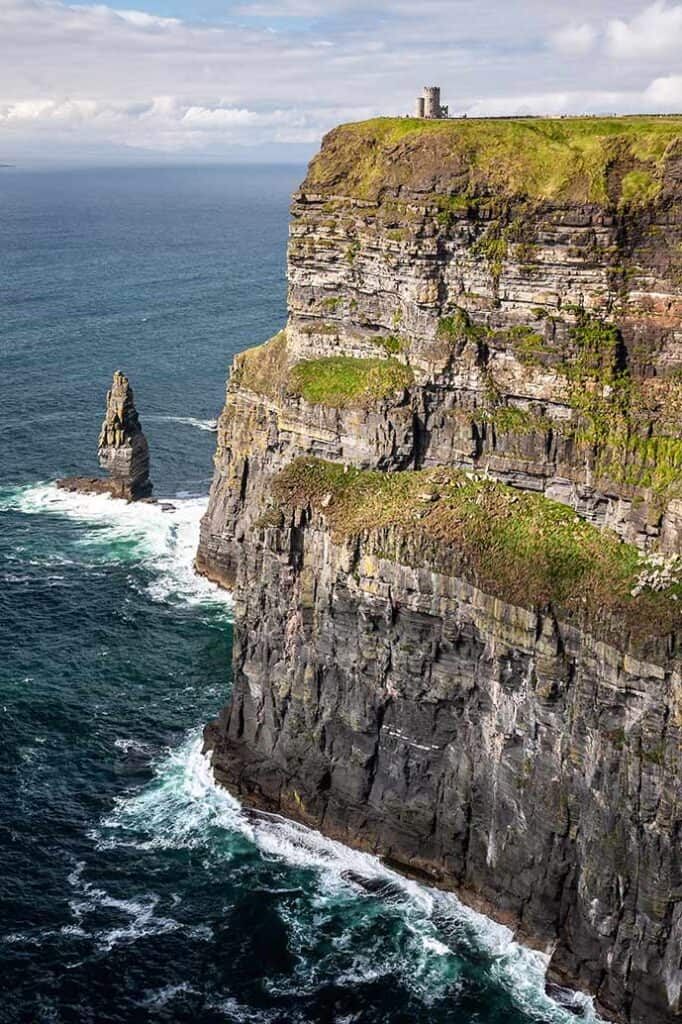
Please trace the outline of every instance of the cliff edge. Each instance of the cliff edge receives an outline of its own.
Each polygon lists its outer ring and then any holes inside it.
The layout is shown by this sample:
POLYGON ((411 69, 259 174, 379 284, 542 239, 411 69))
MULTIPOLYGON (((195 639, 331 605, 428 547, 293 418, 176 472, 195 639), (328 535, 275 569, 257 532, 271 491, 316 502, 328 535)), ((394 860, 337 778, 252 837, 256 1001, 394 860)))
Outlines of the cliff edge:
POLYGON ((680 755, 682 748, 682 262, 682 118, 438 121, 384 118, 330 132, 293 202, 289 250, 289 318, 273 340, 236 357, 219 426, 214 478, 197 557, 198 569, 235 591, 234 685, 230 704, 205 733, 217 779, 251 803, 286 813, 456 891, 550 953, 550 978, 594 992, 602 1014, 638 1024, 668 1024, 682 1016, 682 903, 680 755))

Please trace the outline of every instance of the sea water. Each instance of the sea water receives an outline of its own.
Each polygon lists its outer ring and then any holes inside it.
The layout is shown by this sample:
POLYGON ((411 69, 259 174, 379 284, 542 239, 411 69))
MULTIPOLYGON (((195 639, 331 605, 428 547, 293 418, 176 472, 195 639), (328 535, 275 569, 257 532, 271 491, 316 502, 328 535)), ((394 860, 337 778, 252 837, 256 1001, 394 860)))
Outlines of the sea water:
POLYGON ((230 686, 232 598, 192 572, 200 518, 206 506, 215 436, 210 428, 221 407, 228 366, 234 353, 275 333, 285 321, 285 255, 289 195, 302 176, 303 168, 201 168, 40 172, 0 171, 0 983, 0 1022, 91 1024, 153 1022, 415 1022, 471 1024, 564 1024, 574 1018, 544 997, 544 957, 515 945, 509 932, 463 907, 454 897, 401 878, 373 859, 278 817, 251 816, 215 785, 201 749, 201 727, 227 702, 230 686), (95 444, 113 369, 129 374, 150 448, 156 496, 171 499, 176 511, 60 492, 53 483, 61 475, 97 472, 95 444))

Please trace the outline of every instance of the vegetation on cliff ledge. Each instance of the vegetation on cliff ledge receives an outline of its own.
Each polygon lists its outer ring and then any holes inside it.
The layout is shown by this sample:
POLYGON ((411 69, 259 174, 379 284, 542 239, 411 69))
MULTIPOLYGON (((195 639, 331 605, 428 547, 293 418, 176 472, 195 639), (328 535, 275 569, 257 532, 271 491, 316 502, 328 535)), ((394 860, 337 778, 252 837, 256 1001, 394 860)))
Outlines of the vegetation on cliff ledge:
POLYGON ((462 308, 438 322, 437 340, 446 342, 454 354, 466 342, 475 344, 480 361, 486 363, 488 346, 510 350, 521 365, 530 370, 539 368, 566 378, 565 397, 574 414, 569 421, 556 421, 506 404, 504 386, 497 383, 494 371, 488 371, 487 404, 482 418, 494 424, 498 433, 526 433, 536 430, 551 430, 573 440, 593 480, 646 491, 654 509, 660 511, 670 500, 682 497, 682 373, 654 378, 640 378, 630 373, 623 341, 616 325, 576 307, 573 321, 564 332, 550 339, 528 325, 516 325, 506 329, 493 329, 473 321, 462 308))
POLYGON ((410 368, 394 359, 357 358, 345 356, 333 356, 302 361, 295 365, 290 373, 289 392, 301 395, 306 401, 337 407, 368 403, 405 389, 413 382, 413 374, 410 368))
POLYGON ((273 396, 283 389, 286 383, 288 373, 287 330, 282 330, 267 342, 236 355, 230 379, 231 384, 242 386, 259 394, 273 396))
POLYGON ((521 196, 531 199, 639 205, 656 197, 661 187, 661 174, 667 153, 682 140, 682 117, 672 116, 634 116, 630 117, 469 119, 433 121, 404 118, 380 118, 338 127, 326 136, 321 150, 312 163, 302 191, 370 199, 385 191, 415 188, 457 197, 465 210, 468 198, 478 195, 521 196))
POLYGON ((675 581, 664 592, 640 585, 643 575, 642 555, 637 548, 577 517, 570 508, 535 494, 522 492, 489 479, 446 469, 389 473, 354 469, 312 458, 297 459, 280 474, 272 487, 276 508, 312 506, 324 514, 333 536, 339 540, 363 533, 394 528, 394 536, 403 539, 414 553, 421 552, 427 565, 430 553, 437 569, 466 577, 482 590, 515 605, 536 609, 552 607, 557 613, 587 628, 611 630, 616 620, 635 638, 662 636, 681 627, 682 582, 675 581))
POLYGON ((616 326, 581 312, 568 334, 571 350, 556 369, 566 376, 570 403, 577 416, 571 432, 575 440, 593 454, 592 466, 595 477, 649 490, 658 508, 682 494, 682 381, 675 376, 650 380, 633 377, 623 362, 622 340, 616 326))
POLYGON ((286 331, 282 331, 265 344, 248 350, 236 357, 231 380, 234 384, 271 397, 278 395, 300 396, 310 403, 321 404, 338 408, 353 405, 366 405, 403 390, 413 382, 413 374, 410 368, 393 358, 360 358, 345 356, 331 356, 304 360, 291 365, 287 349, 286 331))

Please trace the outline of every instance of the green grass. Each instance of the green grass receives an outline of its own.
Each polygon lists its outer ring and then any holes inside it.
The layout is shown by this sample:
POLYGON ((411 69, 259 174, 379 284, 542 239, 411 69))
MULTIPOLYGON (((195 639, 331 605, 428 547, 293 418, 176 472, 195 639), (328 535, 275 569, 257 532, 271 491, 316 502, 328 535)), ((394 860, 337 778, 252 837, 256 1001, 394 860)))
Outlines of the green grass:
POLYGON ((411 369, 394 359, 367 359, 344 356, 332 356, 302 361, 292 368, 288 384, 289 392, 302 396, 306 401, 335 407, 369 404, 408 387, 414 381, 411 369))
POLYGON ((448 228, 459 219, 464 214, 468 214, 475 201, 471 198, 464 195, 455 195, 453 196, 438 196, 434 197, 438 208, 436 219, 441 226, 448 228))
POLYGON ((431 122, 407 118, 381 118, 340 126, 326 136, 322 149, 312 163, 302 190, 372 199, 399 188, 422 187, 425 180, 433 181, 433 191, 443 196, 452 195, 451 203, 441 201, 440 218, 445 224, 478 196, 523 197, 535 200, 565 200, 606 204, 640 202, 656 196, 667 150, 682 139, 682 118, 674 116, 653 117, 635 116, 616 118, 573 118, 457 119, 431 122), (618 196, 609 192, 609 173, 623 167, 620 190, 618 196))
POLYGON ((660 192, 662 187, 661 181, 656 179, 650 170, 633 170, 623 177, 621 189, 621 205, 628 206, 639 206, 646 205, 656 199, 660 192))
MULTIPOLYGON (((356 405, 370 405, 413 384, 414 377, 411 369, 394 358, 357 358, 346 356, 333 356, 301 361, 292 366, 288 355, 286 329, 262 345, 246 350, 237 356, 230 380, 232 384, 271 397, 289 395, 300 396, 310 402, 337 407, 356 405)), ((396 336, 376 337, 376 344, 390 354, 403 350, 403 341, 396 336)))
POLYGON ((505 332, 511 343, 512 349, 517 359, 525 366, 537 366, 542 364, 544 358, 549 352, 543 335, 533 331, 530 327, 523 325, 516 325, 505 332))
POLYGON ((490 331, 483 325, 473 323, 469 315, 464 309, 457 307, 452 314, 440 319, 437 328, 437 337, 453 345, 466 341, 471 341, 481 346, 490 335, 490 331))
POLYGON ((390 355, 395 355, 401 352, 409 350, 409 341, 397 334, 392 334, 385 336, 376 335, 371 338, 372 342, 384 350, 390 355))
POLYGON ((273 396, 285 387, 288 373, 287 337, 286 330, 282 330, 266 343, 249 349, 236 356, 230 380, 231 384, 247 388, 259 394, 273 396))
POLYGON ((444 469, 390 473, 359 470, 311 458, 293 461, 276 479, 272 493, 279 509, 311 506, 323 513, 336 540, 393 528, 376 539, 387 557, 401 558, 409 551, 416 564, 434 564, 437 569, 467 578, 479 588, 512 604, 532 609, 553 608, 557 614, 586 628, 625 639, 623 629, 635 639, 662 636, 682 626, 682 611, 675 598, 682 598, 682 584, 665 593, 646 591, 634 598, 631 593, 641 559, 637 548, 579 518, 568 507, 484 478, 471 479, 461 472, 444 469))
POLYGON ((535 432, 543 433, 552 428, 552 421, 545 417, 514 406, 501 404, 495 405, 490 409, 485 411, 484 416, 485 421, 491 423, 499 434, 519 434, 523 435, 535 432))

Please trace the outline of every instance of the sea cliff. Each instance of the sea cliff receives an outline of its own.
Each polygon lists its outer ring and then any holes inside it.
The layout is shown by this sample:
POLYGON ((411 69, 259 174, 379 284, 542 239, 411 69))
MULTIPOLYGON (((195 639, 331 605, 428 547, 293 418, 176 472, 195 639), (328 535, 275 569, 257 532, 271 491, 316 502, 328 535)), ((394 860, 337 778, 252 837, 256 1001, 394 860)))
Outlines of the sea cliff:
POLYGON ((291 207, 288 325, 267 344, 236 357, 219 426, 214 478, 197 558, 198 568, 236 593, 234 684, 230 705, 206 733, 217 779, 251 802, 296 817, 458 892, 551 954, 550 977, 592 991, 605 1015, 642 1024, 674 1021, 682 1012, 682 871, 680 859, 682 512, 682 120, 673 118, 414 122, 388 119, 341 127, 328 135, 291 207))

